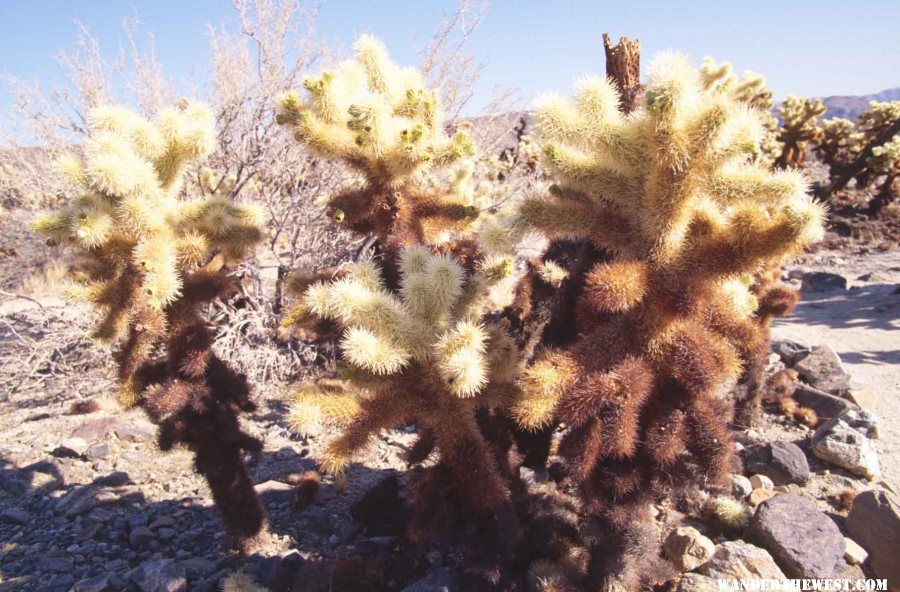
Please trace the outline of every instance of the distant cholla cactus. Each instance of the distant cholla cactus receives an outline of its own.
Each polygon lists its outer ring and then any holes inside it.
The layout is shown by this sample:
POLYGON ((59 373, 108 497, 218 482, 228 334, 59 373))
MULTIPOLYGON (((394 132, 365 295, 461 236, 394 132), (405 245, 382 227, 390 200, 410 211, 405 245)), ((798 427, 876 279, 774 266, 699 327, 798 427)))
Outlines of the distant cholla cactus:
POLYGON ((837 117, 823 121, 822 126, 823 133, 820 142, 816 145, 815 150, 824 163, 830 166, 834 166, 838 163, 845 163, 860 150, 863 134, 859 133, 852 121, 837 117))
POLYGON ((206 304, 234 289, 226 266, 246 258, 262 235, 262 214, 254 207, 235 203, 221 196, 180 201, 179 195, 187 168, 213 151, 215 139, 213 115, 205 105, 184 101, 175 108, 163 110, 153 122, 120 107, 100 107, 88 113, 88 135, 83 148, 84 159, 69 155, 58 162, 61 172, 82 192, 69 207, 38 217, 33 226, 52 243, 71 247, 81 258, 73 269, 74 293, 88 300, 103 314, 94 334, 101 339, 123 340, 117 358, 123 403, 139 403, 160 427, 159 444, 165 450, 184 443, 196 453, 196 469, 205 475, 231 534, 245 539, 257 534, 265 519, 242 460, 243 450, 259 450, 260 443, 240 430, 237 414, 254 408, 245 377, 235 372, 211 351, 213 336, 202 313, 206 304))
MULTIPOLYGON (((580 489, 587 514, 624 541, 634 540, 636 524, 647 519, 647 502, 673 488, 704 481, 715 482, 728 473, 731 452, 727 403, 720 398, 719 389, 742 373, 741 350, 761 338, 752 316, 759 303, 750 288, 758 266, 796 252, 822 236, 823 208, 808 196, 806 179, 792 171, 773 172, 751 161, 759 150, 760 123, 756 112, 726 93, 706 88, 700 75, 684 57, 667 55, 655 61, 646 91, 644 108, 626 117, 619 112, 619 96, 608 81, 594 77, 580 82, 574 102, 551 96, 535 112, 548 170, 556 182, 548 195, 526 199, 519 210, 524 222, 549 237, 588 240, 606 251, 608 257, 590 270, 579 305, 578 339, 564 351, 546 350, 524 373, 521 386, 525 394, 513 408, 522 424, 531 428, 550 421, 554 414, 570 428, 558 449, 580 489)), ((653 568, 630 561, 617 567, 635 590, 641 573, 653 574, 653 568)), ((611 555, 598 551, 594 560, 605 561, 611 555)))
POLYGON ((767 166, 772 166, 776 158, 781 154, 782 146, 778 140, 778 122, 771 111, 774 104, 772 92, 766 85, 766 79, 760 74, 747 70, 740 78, 735 74, 729 61, 717 64, 713 58, 705 57, 701 66, 700 71, 705 88, 727 93, 733 98, 757 110, 763 129, 760 139, 760 152, 756 160, 767 166))
POLYGON ((892 140, 880 146, 872 148, 872 156, 867 159, 868 168, 872 171, 873 177, 882 179, 880 188, 869 208, 871 212, 877 213, 895 200, 897 193, 896 182, 900 175, 900 134, 894 136, 892 140))
POLYGON ((834 119, 823 123, 824 137, 816 150, 830 168, 830 179, 827 185, 816 189, 825 196, 829 197, 846 188, 851 180, 855 180, 857 189, 864 190, 881 181, 877 188, 872 189, 873 196, 868 206, 868 214, 876 215, 895 198, 894 183, 896 176, 894 164, 891 158, 892 148, 900 134, 900 101, 886 102, 873 101, 861 115, 855 125, 844 119, 834 119))
POLYGON ((329 201, 329 214, 336 222, 355 231, 376 234, 385 249, 412 244, 434 243, 446 238, 445 230, 468 227, 478 217, 478 209, 467 198, 453 192, 460 184, 452 183, 445 187, 423 185, 423 177, 459 163, 475 153, 472 142, 462 130, 448 137, 437 93, 424 88, 419 72, 410 68, 400 68, 391 62, 383 45, 373 37, 364 34, 355 44, 355 59, 341 63, 337 68, 305 81, 306 99, 296 92, 289 92, 279 99, 278 122, 293 129, 295 138, 320 154, 343 161, 362 176, 362 182, 341 192, 329 201))
POLYGON ((825 113, 826 108, 821 99, 806 99, 788 96, 777 110, 782 118, 782 126, 777 139, 783 144, 782 152, 776 160, 775 165, 780 168, 803 168, 810 141, 816 143, 822 138, 822 130, 818 126, 818 118, 825 113))
POLYGON ((304 433, 321 424, 340 427, 344 433, 330 443, 318 461, 327 472, 340 472, 380 429, 390 428, 408 420, 416 423, 423 439, 439 450, 442 462, 449 468, 458 493, 474 508, 488 510, 507 500, 508 493, 475 420, 476 410, 507 407, 514 393, 517 353, 513 343, 500 327, 482 322, 487 288, 510 273, 508 258, 489 258, 470 270, 448 255, 434 254, 425 246, 403 248, 399 258, 400 293, 387 291, 379 268, 371 262, 353 264, 342 278, 330 283, 318 283, 308 288, 303 302, 316 314, 333 320, 345 328, 341 344, 346 367, 343 373, 350 385, 327 395, 315 389, 302 390, 290 413, 295 429, 304 433))

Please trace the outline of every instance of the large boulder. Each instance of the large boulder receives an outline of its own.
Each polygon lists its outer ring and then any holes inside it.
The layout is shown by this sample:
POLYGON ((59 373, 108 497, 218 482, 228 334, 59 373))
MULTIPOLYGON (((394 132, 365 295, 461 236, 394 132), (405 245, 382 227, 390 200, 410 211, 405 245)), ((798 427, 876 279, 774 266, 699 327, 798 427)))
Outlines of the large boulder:
POLYGON ((809 272, 802 276, 802 285, 801 290, 805 293, 813 293, 837 291, 842 291, 847 289, 848 281, 846 277, 838 274, 827 272, 809 272))
POLYGON ((890 492, 869 490, 857 495, 845 522, 846 528, 851 537, 869 553, 869 564, 877 577, 888 579, 892 589, 900 587, 900 499, 890 492))
POLYGON ((729 541, 716 546, 715 552, 712 558, 699 568, 699 572, 713 579, 784 579, 785 575, 775 562, 769 552, 752 544, 738 540, 736 541, 729 541))
POLYGON ((785 492, 760 504, 746 533, 747 540, 768 550, 786 574, 795 578, 830 578, 836 575, 844 555, 844 538, 834 521, 818 510, 812 501, 802 496, 785 492))

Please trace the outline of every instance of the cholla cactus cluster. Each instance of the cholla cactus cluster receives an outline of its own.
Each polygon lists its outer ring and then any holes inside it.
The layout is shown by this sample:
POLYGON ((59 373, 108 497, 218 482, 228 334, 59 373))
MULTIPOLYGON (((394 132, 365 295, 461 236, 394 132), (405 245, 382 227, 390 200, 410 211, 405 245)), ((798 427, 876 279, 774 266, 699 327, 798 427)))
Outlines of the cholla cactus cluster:
MULTIPOLYGON (((700 74, 681 56, 664 56, 656 60, 646 92, 644 109, 626 118, 618 111, 619 97, 609 81, 593 78, 580 82, 574 102, 550 96, 536 112, 540 140, 544 143, 545 161, 556 183, 548 195, 525 200, 520 212, 526 223, 550 237, 590 240, 609 255, 589 272, 579 306, 580 338, 564 351, 548 351, 526 371, 521 384, 526 396, 517 405, 519 420, 530 427, 551 421, 554 414, 570 428, 559 447, 581 492, 586 513, 623 538, 645 517, 647 502, 670 488, 700 482, 714 483, 729 471, 728 407, 720 397, 721 386, 737 379, 742 370, 741 352, 760 337, 752 316, 759 302, 749 289, 758 266, 796 252, 821 236, 823 209, 806 194, 806 180, 796 172, 773 172, 751 160, 759 151, 760 123, 755 113, 729 95, 705 87, 700 74)), ((633 585, 643 569, 632 563, 613 569, 633 585)))
POLYGON ((777 139, 783 144, 783 150, 775 162, 776 167, 803 168, 810 141, 816 143, 822 138, 822 131, 818 124, 818 118, 825 113, 826 108, 821 99, 806 99, 788 96, 777 110, 782 119, 782 125, 777 139))
POLYGON ((878 214, 885 206, 893 201, 896 193, 894 186, 897 176, 898 160, 896 147, 900 137, 900 101, 888 102, 877 102, 873 101, 855 124, 846 119, 834 118, 823 123, 824 135, 816 150, 830 169, 830 180, 826 187, 818 188, 825 195, 833 195, 846 187, 854 179, 858 189, 873 188, 874 195, 869 204, 868 210, 870 214, 878 214))
POLYGON ((507 406, 513 391, 517 359, 511 339, 498 327, 482 323, 487 288, 509 272, 509 260, 491 258, 468 270, 450 256, 432 253, 426 246, 411 246, 400 251, 400 288, 397 294, 386 290, 379 267, 370 262, 355 264, 340 281, 312 285, 303 297, 306 305, 316 314, 336 321, 345 328, 341 344, 350 388, 344 393, 323 394, 317 390, 301 392, 290 414, 296 429, 302 432, 322 423, 343 428, 319 460, 323 468, 332 473, 342 471, 351 459, 381 429, 412 421, 440 452, 442 461, 449 467, 459 493, 467 497, 473 507, 491 509, 507 499, 506 489, 476 423, 475 410, 507 406), (478 477, 478 488, 469 487, 475 473, 478 477))
POLYGON ((306 100, 297 92, 290 92, 280 97, 278 121, 292 129, 296 139, 321 154, 344 162, 361 176, 360 180, 331 199, 328 206, 330 216, 341 225, 358 232, 375 233, 385 250, 411 244, 434 243, 446 240, 448 231, 457 231, 470 226, 479 213, 464 191, 466 172, 448 170, 450 166, 473 154, 475 148, 463 129, 450 136, 446 133, 437 93, 424 88, 418 70, 398 67, 391 62, 383 45, 371 36, 362 36, 355 45, 355 59, 343 62, 337 68, 305 81, 306 100), (439 192, 424 179, 442 170, 458 181, 445 184, 439 192))
POLYGON ((71 248, 81 257, 72 270, 73 293, 90 301, 102 315, 95 332, 98 338, 122 342, 117 355, 122 402, 141 404, 154 422, 160 425, 159 444, 164 449, 184 443, 196 453, 196 469, 206 476, 231 534, 245 539, 260 531, 265 518, 242 462, 243 450, 259 450, 259 443, 239 430, 238 413, 253 409, 247 381, 211 352, 212 335, 202 314, 202 307, 232 289, 226 266, 245 259, 262 235, 262 216, 254 207, 238 204, 220 196, 187 200, 178 199, 187 168, 214 150, 213 114, 202 104, 183 102, 174 108, 163 110, 153 122, 120 107, 99 107, 88 114, 88 133, 81 158, 72 155, 60 159, 59 169, 81 193, 70 206, 41 216, 33 226, 51 242, 71 248))

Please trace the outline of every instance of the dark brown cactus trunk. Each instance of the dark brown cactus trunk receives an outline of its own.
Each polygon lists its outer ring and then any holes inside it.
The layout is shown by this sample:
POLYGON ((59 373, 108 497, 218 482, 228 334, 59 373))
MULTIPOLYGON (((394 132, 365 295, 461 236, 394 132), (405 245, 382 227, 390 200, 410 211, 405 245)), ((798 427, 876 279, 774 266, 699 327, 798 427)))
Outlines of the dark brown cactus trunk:
POLYGON ((606 59, 606 69, 607 75, 613 82, 622 96, 622 110, 625 114, 629 114, 639 106, 643 96, 643 87, 640 82, 640 43, 638 39, 632 40, 626 37, 621 37, 616 45, 612 45, 608 33, 603 33, 603 40, 606 59))

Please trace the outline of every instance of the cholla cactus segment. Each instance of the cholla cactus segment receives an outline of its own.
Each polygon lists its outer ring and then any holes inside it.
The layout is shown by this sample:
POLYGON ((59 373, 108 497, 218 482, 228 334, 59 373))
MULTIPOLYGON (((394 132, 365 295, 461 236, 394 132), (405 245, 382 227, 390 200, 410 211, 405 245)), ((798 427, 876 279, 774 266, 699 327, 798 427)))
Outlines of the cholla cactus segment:
POLYGON ((82 193, 69 207, 40 216, 34 223, 35 230, 45 235, 51 243, 72 247, 92 261, 84 281, 91 284, 96 304, 113 315, 122 314, 103 296, 118 285, 131 287, 133 293, 117 295, 131 306, 160 310, 180 295, 185 274, 220 251, 233 259, 244 259, 261 236, 262 215, 256 209, 218 197, 187 201, 178 200, 184 171, 190 164, 207 155, 212 149, 215 136, 210 110, 201 104, 183 103, 179 107, 163 111, 154 123, 120 107, 99 107, 88 114, 89 133, 84 148, 84 159, 65 155, 57 165, 63 176, 78 186, 82 193))
POLYGON ((432 434, 461 491, 469 489, 465 477, 474 465, 484 472, 484 492, 470 498, 483 508, 504 502, 508 495, 474 418, 477 408, 506 408, 515 394, 516 352, 513 342, 500 327, 482 322, 488 289, 504 275, 496 270, 504 266, 491 259, 469 268, 453 258, 416 245, 398 252, 399 290, 389 292, 371 261, 348 266, 342 278, 327 283, 318 281, 307 289, 303 305, 312 313, 333 320, 345 329, 341 347, 348 386, 339 393, 301 391, 292 412, 293 424, 303 430, 323 424, 342 426, 342 434, 330 443, 319 461, 325 471, 340 472, 380 429, 393 427, 403 421, 414 421, 423 433, 432 434))
POLYGON ((382 43, 369 35, 358 38, 353 59, 304 82, 305 98, 297 92, 288 92, 279 99, 278 122, 292 129, 296 139, 322 155, 343 161, 362 175, 363 184, 345 190, 332 197, 329 204, 331 218, 343 226, 362 232, 375 232, 383 242, 402 245, 438 242, 448 228, 459 230, 469 227, 478 215, 478 208, 474 207, 466 171, 472 167, 460 166, 474 154, 474 146, 464 129, 449 136, 445 131, 442 111, 437 93, 424 87, 418 70, 398 67, 391 62, 382 43), (429 178, 442 173, 444 180, 437 185, 429 178))
POLYGON ((741 376, 743 344, 759 334, 753 317, 760 302, 751 288, 753 273, 769 262, 797 252, 822 235, 823 208, 807 194, 807 182, 793 171, 773 172, 757 161, 760 123, 757 111, 692 67, 684 57, 667 55, 654 62, 642 108, 625 117, 617 109, 619 99, 609 82, 594 78, 579 84, 574 102, 552 97, 537 109, 536 119, 548 169, 555 183, 548 195, 526 199, 519 212, 526 223, 549 237, 588 240, 606 251, 605 257, 586 274, 577 312, 578 334, 565 350, 545 354, 522 374, 523 404, 514 407, 514 417, 526 428, 538 427, 554 415, 570 428, 559 445, 590 514, 627 540, 629 525, 644 518, 642 507, 654 496, 687 483, 720 480, 729 470, 728 404, 719 397, 720 388, 741 376))
POLYGON ((67 207, 38 217, 33 226, 53 244, 68 246, 81 257, 72 274, 76 290, 103 314, 94 335, 109 340, 122 339, 116 356, 123 403, 140 404, 159 427, 159 445, 164 451, 181 444, 194 451, 197 471, 205 475, 230 534, 243 541, 252 538, 264 528, 265 516, 243 462, 244 452, 257 452, 262 444, 239 429, 238 414, 254 409, 246 377, 230 369, 212 350, 213 334, 203 314, 203 306, 234 290, 227 265, 245 259, 262 236, 262 213, 255 207, 236 203, 219 194, 195 199, 179 199, 186 171, 214 149, 213 114, 199 103, 183 102, 150 121, 120 107, 101 107, 87 114, 88 132, 82 158, 63 157, 57 168, 82 194, 67 207))
POLYGON ((783 145, 782 153, 776 161, 775 166, 782 167, 803 168, 809 142, 817 143, 822 138, 822 130, 818 125, 818 118, 825 113, 826 108, 821 99, 807 99, 788 96, 777 110, 782 119, 782 124, 778 139, 783 145))

